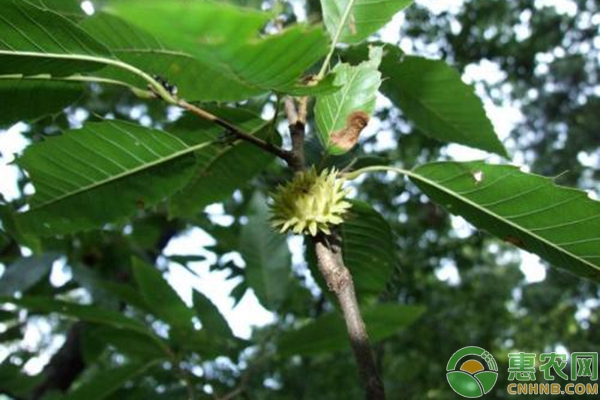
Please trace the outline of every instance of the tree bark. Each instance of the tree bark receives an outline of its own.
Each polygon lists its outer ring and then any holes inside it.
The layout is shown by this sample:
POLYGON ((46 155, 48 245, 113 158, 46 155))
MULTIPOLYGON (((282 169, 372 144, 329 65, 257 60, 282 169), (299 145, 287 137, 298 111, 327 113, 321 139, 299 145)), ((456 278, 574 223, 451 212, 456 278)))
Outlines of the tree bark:
POLYGON ((349 336, 352 349, 358 364, 361 381, 365 388, 367 400, 385 400, 385 393, 384 386, 377 369, 373 352, 359 307, 351 274, 344 264, 339 236, 334 234, 328 236, 322 235, 318 236, 313 240, 317 257, 319 270, 324 277, 329 289, 335 293, 341 308, 349 336))
MULTIPOLYGON (((356 296, 353 280, 350 272, 345 266, 342 255, 341 239, 337 233, 330 235, 320 234, 312 238, 317 258, 318 267, 330 290, 335 293, 341 308, 354 355, 358 365, 361 381, 365 389, 367 400, 385 400, 385 392, 383 382, 379 375, 374 356, 356 296)), ((302 98, 295 105, 292 99, 286 99, 286 112, 288 119, 292 145, 291 158, 288 162, 289 166, 297 173, 305 169, 304 144, 305 129, 307 112, 307 98, 302 98)))

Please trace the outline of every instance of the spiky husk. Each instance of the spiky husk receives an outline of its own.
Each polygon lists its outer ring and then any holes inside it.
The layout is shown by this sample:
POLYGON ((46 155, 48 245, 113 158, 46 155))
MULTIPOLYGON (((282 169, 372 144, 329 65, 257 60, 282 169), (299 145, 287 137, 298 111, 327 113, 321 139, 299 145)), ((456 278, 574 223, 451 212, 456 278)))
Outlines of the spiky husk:
POLYGON ((271 207, 271 225, 282 233, 289 232, 316 236, 319 231, 327 234, 331 234, 330 226, 342 224, 343 216, 352 205, 344 200, 349 191, 343 188, 344 180, 339 177, 336 170, 324 170, 319 174, 313 167, 310 170, 297 174, 294 179, 282 186, 278 187, 277 192, 273 196, 273 203, 271 207))

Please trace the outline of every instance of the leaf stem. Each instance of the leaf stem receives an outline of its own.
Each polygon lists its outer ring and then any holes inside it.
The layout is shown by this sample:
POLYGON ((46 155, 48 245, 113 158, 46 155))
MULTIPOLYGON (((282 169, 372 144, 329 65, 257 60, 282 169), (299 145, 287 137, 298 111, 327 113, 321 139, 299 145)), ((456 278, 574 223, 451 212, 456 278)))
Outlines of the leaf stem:
POLYGON ((343 30, 350 15, 352 9, 355 4, 356 0, 350 0, 346 8, 335 33, 333 38, 329 53, 328 53, 324 62, 317 76, 317 80, 323 79, 327 71, 337 45, 341 36, 343 30))
MULTIPOLYGON (((108 65, 116 67, 132 73, 146 81, 154 93, 167 103, 173 105, 177 105, 201 117, 224 127, 236 135, 239 139, 247 141, 281 158, 289 163, 291 159, 291 153, 284 150, 274 145, 254 136, 247 134, 228 122, 206 111, 172 95, 161 83, 156 81, 153 77, 136 67, 119 60, 94 56, 45 53, 42 54, 33 52, 19 52, 0 50, 0 55, 6 54, 13 55, 17 54, 21 56, 28 57, 63 59, 83 61, 108 65)), ((125 84, 123 82, 102 78, 93 78, 97 83, 125 84)), ((77 75, 69 78, 72 80, 78 80, 91 82, 92 78, 77 75)), ((126 84, 125 85, 133 89, 136 94, 144 93, 139 88, 126 84)), ((50 80, 57 78, 47 74, 50 80)), ((57 80, 63 80, 66 78, 58 78, 57 80)))
POLYGON ((134 66, 116 59, 95 56, 49 53, 42 53, 22 51, 16 51, 0 50, 0 55, 19 56, 25 57, 58 59, 82 61, 113 66, 136 75, 148 83, 152 90, 165 101, 173 105, 177 104, 177 99, 149 74, 134 66))
POLYGON ((96 76, 78 75, 80 74, 63 77, 56 77, 49 74, 44 74, 28 76, 20 74, 9 74, 5 75, 0 75, 0 80, 20 80, 43 81, 56 81, 61 82, 84 83, 91 83, 106 84, 125 87, 129 89, 137 95, 143 97, 149 97, 153 96, 153 92, 138 88, 138 87, 122 81, 106 78, 96 76))
MULTIPOLYGON (((177 105, 199 116, 204 119, 211 121, 225 128, 234 134, 240 139, 249 142, 278 157, 284 160, 289 164, 293 162, 292 153, 270 143, 242 131, 230 123, 220 118, 173 95, 160 83, 147 73, 132 65, 126 63, 119 60, 95 56, 29 52, 0 50, 0 55, 17 55, 25 57, 50 58, 83 61, 113 66, 124 70, 130 72, 146 81, 151 89, 150 93, 154 93, 168 104, 177 105)), ((49 75, 38 75, 38 77, 43 77, 52 80, 69 80, 115 84, 124 85, 130 87, 137 94, 147 94, 148 92, 138 88, 119 81, 109 79, 76 75, 65 78, 55 77, 49 75)))
POLYGON ((396 167, 380 166, 368 166, 370 167, 365 167, 354 171, 343 174, 343 178, 347 180, 353 180, 357 178, 361 175, 368 172, 395 172, 405 176, 412 177, 416 175, 409 170, 404 169, 396 167))

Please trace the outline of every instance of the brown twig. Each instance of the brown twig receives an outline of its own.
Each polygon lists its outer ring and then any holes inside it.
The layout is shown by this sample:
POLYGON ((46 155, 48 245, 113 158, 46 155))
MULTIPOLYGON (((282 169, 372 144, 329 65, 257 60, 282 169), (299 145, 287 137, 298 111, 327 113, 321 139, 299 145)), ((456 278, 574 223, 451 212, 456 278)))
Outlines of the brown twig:
POLYGON ((324 277, 329 289, 334 292, 339 302, 344 318, 349 336, 352 349, 358 364, 361 380, 365 388, 367 400, 385 400, 385 393, 383 383, 378 373, 372 349, 361 313, 358 305, 351 273, 344 264, 340 243, 340 239, 337 234, 316 236, 313 240, 317 257, 319 270, 324 277))
MULTIPOLYGON (((342 257, 341 238, 335 233, 331 235, 319 235, 313 239, 319 269, 329 288, 337 297, 345 321, 351 344, 359 369, 361 381, 365 388, 367 400, 385 400, 385 392, 383 383, 378 373, 374 356, 356 296, 353 280, 350 272, 345 265, 342 257)), ((289 118, 291 110, 297 118, 294 122, 290 122, 290 131, 292 142, 292 161, 289 165, 297 172, 305 170, 304 151, 304 141, 307 100, 302 98, 293 109, 286 107, 289 118)))
POLYGON ((295 124, 298 120, 298 113, 296 107, 295 100, 291 97, 286 97, 284 102, 284 106, 287 119, 289 124, 291 125, 295 124))
POLYGON ((308 97, 302 97, 298 99, 297 113, 298 111, 298 121, 302 122, 305 125, 307 121, 308 111, 308 97))
MULTIPOLYGON (((317 256, 319 269, 325 279, 330 290, 334 292, 340 304, 350 339, 351 345, 359 368, 361 381, 366 389, 366 400, 385 400, 385 393, 383 383, 379 376, 371 346, 357 300, 351 274, 344 264, 339 235, 319 235, 313 239, 317 256)), ((304 145, 308 98, 301 98, 297 103, 292 99, 288 97, 285 101, 285 111, 288 119, 292 144, 292 151, 287 151, 256 137, 243 132, 228 122, 223 120, 200 108, 181 100, 177 104, 202 118, 213 122, 227 129, 240 139, 245 140, 285 160, 296 173, 305 169, 304 145)), ((228 394, 225 398, 230 398, 243 392, 243 386, 228 394)))
POLYGON ((290 162, 288 163, 292 170, 299 172, 305 170, 304 145, 306 118, 306 102, 300 102, 296 103, 294 99, 288 96, 285 101, 285 110, 288 121, 292 145, 291 156, 290 162))
POLYGON ((257 137, 244 132, 234 125, 218 117, 207 111, 187 102, 184 100, 179 100, 177 104, 184 109, 204 119, 212 122, 223 127, 240 139, 248 142, 282 159, 290 165, 291 159, 291 153, 271 143, 265 141, 257 137))
POLYGON ((291 156, 289 164, 292 169, 296 172, 303 171, 305 168, 304 147, 305 126, 304 124, 299 120, 289 126, 292 144, 291 156))

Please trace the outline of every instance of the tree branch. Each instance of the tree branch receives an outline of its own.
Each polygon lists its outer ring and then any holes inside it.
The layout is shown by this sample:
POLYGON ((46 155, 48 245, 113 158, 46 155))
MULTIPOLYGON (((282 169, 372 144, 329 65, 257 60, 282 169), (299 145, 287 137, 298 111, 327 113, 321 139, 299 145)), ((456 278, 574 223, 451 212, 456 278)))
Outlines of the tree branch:
MULTIPOLYGON (((378 373, 372 349, 358 303, 351 274, 344 264, 342 254, 339 235, 334 234, 329 236, 321 235, 313 239, 317 256, 319 269, 325 279, 330 290, 334 292, 340 304, 355 357, 359 367, 360 377, 366 391, 366 400, 385 400, 385 393, 383 385, 378 373)), ((308 100, 305 96, 296 102, 291 98, 285 99, 285 109, 288 119, 292 145, 292 151, 286 151, 257 137, 247 134, 228 122, 210 113, 183 100, 178 100, 177 105, 204 119, 211 121, 223 127, 232 133, 238 138, 249 142, 260 148, 273 154, 286 161, 290 168, 297 173, 305 169, 304 145, 307 116, 307 104, 308 100)), ((239 392, 234 391, 236 396, 239 392)))
POLYGON ((285 110, 288 121, 292 145, 291 156, 288 164, 293 171, 298 172, 305 170, 304 144, 306 120, 306 98, 302 98, 297 104, 292 97, 287 97, 285 101, 285 110))
POLYGON ((296 173, 305 169, 304 147, 305 125, 299 120, 289 126, 292 144, 291 156, 288 164, 296 173))
POLYGON ((288 163, 292 162, 292 157, 291 152, 285 150, 271 143, 265 141, 257 137, 244 132, 232 124, 214 115, 207 111, 187 102, 184 100, 179 100, 176 104, 188 111, 204 119, 212 122, 223 127, 236 136, 238 139, 246 141, 280 158, 288 163))
MULTIPOLYGON (((374 356, 356 296, 353 280, 350 272, 344 264, 341 246, 341 239, 337 233, 330 235, 321 234, 313 238, 319 269, 327 284, 329 289, 335 293, 341 308, 346 325, 354 355, 357 362, 362 383, 365 388, 367 400, 385 400, 385 392, 383 383, 378 373, 374 356)), ((296 173, 305 169, 304 148, 304 141, 306 117, 307 99, 303 98, 296 104, 286 102, 286 111, 289 119, 295 117, 295 120, 290 120, 290 132, 292 140, 292 161, 289 165, 296 173)))
POLYGON ((313 241, 317 257, 319 270, 324 277, 329 289, 335 293, 342 311, 352 347, 359 369, 361 380, 365 388, 367 400, 385 400, 385 393, 383 383, 379 376, 371 346, 356 296, 352 277, 350 272, 346 267, 342 258, 341 241, 338 235, 334 234, 329 236, 323 235, 317 236, 313 241))

